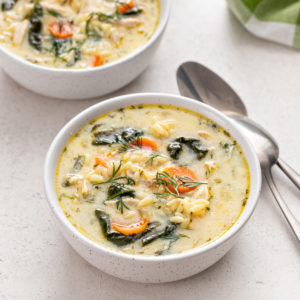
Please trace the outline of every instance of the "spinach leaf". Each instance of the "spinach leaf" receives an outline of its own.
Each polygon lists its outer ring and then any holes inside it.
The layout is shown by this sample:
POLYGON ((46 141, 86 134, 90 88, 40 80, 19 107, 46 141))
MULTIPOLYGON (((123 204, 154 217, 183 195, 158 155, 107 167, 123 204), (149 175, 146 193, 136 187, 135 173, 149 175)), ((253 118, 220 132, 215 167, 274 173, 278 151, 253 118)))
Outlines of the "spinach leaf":
POLYGON ((16 4, 17 0, 3 0, 1 4, 1 10, 3 11, 7 11, 11 10, 14 6, 16 4))
POLYGON ((37 1, 34 6, 28 17, 28 18, 30 25, 29 24, 28 40, 30 45, 37 50, 40 51, 42 50, 42 31, 43 13, 43 9, 39 2, 37 1))
POLYGON ((116 131, 102 131, 100 132, 96 132, 98 133, 94 134, 94 139, 92 142, 92 144, 97 146, 100 145, 109 145, 113 144, 118 143, 118 138, 115 132, 116 131))
POLYGON ((115 182, 109 187, 108 192, 108 197, 106 201, 107 201, 118 198, 117 199, 116 206, 119 211, 123 214, 124 208, 129 209, 126 205, 123 200, 123 197, 130 197, 134 198, 135 196, 135 191, 132 189, 127 188, 124 184, 115 182))
POLYGON ((171 158, 175 159, 176 161, 179 157, 179 155, 183 149, 182 144, 178 142, 174 142, 170 143, 167 147, 167 151, 169 152, 171 158))
POLYGON ((72 66, 78 61, 81 59, 81 52, 79 47, 78 45, 73 47, 72 47, 67 50, 67 52, 75 51, 74 52, 74 56, 72 60, 67 63, 68 68, 69 67, 72 66))
POLYGON ((142 9, 137 6, 134 6, 132 9, 121 14, 122 15, 126 16, 129 15, 137 15, 141 13, 142 11, 142 9))
POLYGON ((172 223, 170 224, 169 224, 163 229, 158 231, 152 232, 146 235, 142 240, 142 245, 144 246, 151 243, 156 240, 160 238, 166 238, 174 233, 177 227, 178 226, 172 223))
POLYGON ((57 57, 58 57, 64 53, 66 53, 70 47, 71 45, 71 39, 61 39, 52 37, 52 48, 49 50, 52 50, 56 58, 57 57))
POLYGON ((97 132, 94 135, 94 140, 93 138, 92 144, 97 146, 100 145, 124 144, 128 144, 128 143, 143 135, 143 131, 139 129, 131 128, 119 128, 119 129, 107 131, 103 131, 97 132))
POLYGON ((52 34, 49 38, 44 40, 46 42, 51 44, 46 46, 48 47, 44 47, 45 50, 53 53, 53 54, 56 58, 60 59, 65 62, 67 67, 73 66, 76 62, 80 60, 81 56, 80 45, 78 44, 73 45, 72 40, 72 38, 63 39, 59 38, 55 38, 52 34), (66 55, 67 54, 73 51, 73 55, 68 57, 68 60, 66 55))
POLYGON ((173 159, 178 159, 179 155, 182 150, 182 145, 185 145, 194 152, 199 160, 205 157, 208 152, 208 150, 206 146, 202 144, 200 140, 192 138, 178 137, 180 138, 175 139, 175 141, 171 143, 167 146, 167 149, 173 159))
POLYGON ((141 136, 142 134, 143 136, 143 131, 138 129, 132 128, 126 128, 119 131, 119 135, 118 138, 119 142, 127 143, 132 141, 141 136))
POLYGON ((108 197, 107 201, 114 199, 118 197, 125 197, 125 196, 134 198, 135 196, 135 191, 124 186, 124 184, 120 183, 114 183, 109 187, 108 192, 108 197))
POLYGON ((116 231, 112 230, 111 225, 111 221, 109 215, 99 209, 95 209, 95 214, 99 221, 104 235, 107 240, 118 246, 123 246, 134 242, 140 239, 147 234, 151 233, 154 229, 160 225, 158 222, 149 223, 147 228, 142 232, 137 234, 129 235, 125 235, 116 231))

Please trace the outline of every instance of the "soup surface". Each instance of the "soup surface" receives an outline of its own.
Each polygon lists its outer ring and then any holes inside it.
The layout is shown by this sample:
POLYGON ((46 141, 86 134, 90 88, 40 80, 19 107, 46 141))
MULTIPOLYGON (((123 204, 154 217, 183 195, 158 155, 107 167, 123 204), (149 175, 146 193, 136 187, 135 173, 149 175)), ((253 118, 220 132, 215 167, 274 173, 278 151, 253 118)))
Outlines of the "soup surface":
POLYGON ((107 113, 90 122, 72 137, 62 153, 57 167, 56 182, 57 195, 63 210, 71 223, 84 235, 93 241, 106 247, 129 254, 150 255, 162 255, 182 252, 205 244, 218 238, 234 224, 247 201, 250 181, 247 162, 240 148, 232 137, 215 123, 196 113, 172 106, 143 105, 129 107, 107 113))
POLYGON ((160 12, 159 0, 126 0, 122 1, 112 0, 39 0, 32 1, 26 0, 2 0, 0 16, 0 44, 9 50, 31 62, 49 67, 60 68, 82 68, 97 67, 117 60, 128 55, 135 50, 146 44, 156 29, 159 20, 160 12))

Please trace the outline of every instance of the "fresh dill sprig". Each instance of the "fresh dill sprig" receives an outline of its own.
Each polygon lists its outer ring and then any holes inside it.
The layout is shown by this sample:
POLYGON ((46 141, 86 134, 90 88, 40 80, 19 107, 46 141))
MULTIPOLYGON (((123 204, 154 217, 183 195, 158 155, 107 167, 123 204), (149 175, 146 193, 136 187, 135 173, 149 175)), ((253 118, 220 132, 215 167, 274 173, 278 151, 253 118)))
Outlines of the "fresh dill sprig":
POLYGON ((122 215, 124 211, 124 207, 129 210, 129 208, 124 202, 122 197, 119 197, 116 202, 116 207, 118 211, 119 209, 122 215))
POLYGON ((180 184, 176 179, 170 176, 167 172, 163 171, 162 173, 158 172, 156 174, 155 180, 157 184, 162 185, 169 194, 177 197, 178 196, 180 195, 178 191, 178 188, 180 184), (172 188, 174 191, 175 192, 171 191, 172 188), (170 188, 171 186, 171 189, 170 188))
POLYGON ((191 178, 187 176, 182 176, 184 177, 178 176, 176 176, 176 179, 178 179, 181 185, 182 185, 189 188, 193 188, 203 184, 207 184, 207 182, 202 182, 194 180, 191 178))
POLYGON ((171 195, 167 193, 163 193, 155 192, 157 193, 152 193, 159 198, 165 198, 171 195))
POLYGON ((62 18, 63 16, 62 14, 53 9, 47 9, 46 12, 46 14, 50 15, 57 18, 62 18))
POLYGON ((102 184, 111 183, 115 183, 121 180, 125 180, 125 183, 123 184, 130 185, 135 185, 135 181, 132 177, 126 176, 115 177, 120 170, 122 165, 122 160, 120 160, 119 163, 118 168, 113 162, 113 168, 111 177, 107 180, 96 184, 94 185, 97 186, 102 184))
POLYGON ((108 198, 103 202, 112 200, 117 199, 116 203, 116 207, 123 215, 124 208, 129 209, 127 205, 124 203, 123 198, 125 196, 134 197, 136 192, 132 189, 128 189, 125 185, 135 185, 135 180, 132 178, 128 176, 122 176, 116 177, 121 168, 122 164, 122 160, 120 160, 118 166, 116 166, 113 162, 113 168, 111 177, 107 180, 103 182, 96 184, 95 185, 96 188, 102 184, 104 184, 111 183, 111 184, 108 190, 108 198))
POLYGON ((167 193, 153 193, 159 197, 167 197, 167 195, 172 195, 176 197, 180 197, 180 192, 179 194, 178 187, 181 186, 187 187, 189 188, 193 188, 203 184, 207 184, 207 182, 203 182, 197 181, 187 176, 182 176, 184 177, 178 176, 174 177, 170 176, 170 174, 164 171, 162 173, 158 172, 157 173, 155 179, 156 183, 163 186, 165 189, 167 193))
POLYGON ((150 163, 151 167, 153 163, 153 160, 158 157, 163 157, 163 155, 156 153, 158 154, 154 154, 150 155, 149 159, 144 163, 146 164, 150 163))

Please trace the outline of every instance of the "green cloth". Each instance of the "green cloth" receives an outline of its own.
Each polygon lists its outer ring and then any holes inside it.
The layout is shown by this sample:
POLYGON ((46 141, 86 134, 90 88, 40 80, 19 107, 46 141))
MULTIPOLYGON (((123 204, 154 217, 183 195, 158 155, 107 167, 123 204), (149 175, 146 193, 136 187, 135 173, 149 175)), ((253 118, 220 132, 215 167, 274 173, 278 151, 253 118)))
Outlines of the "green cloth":
POLYGON ((251 32, 259 37, 271 40, 300 49, 300 0, 227 0, 228 5, 234 14, 243 25, 251 32))

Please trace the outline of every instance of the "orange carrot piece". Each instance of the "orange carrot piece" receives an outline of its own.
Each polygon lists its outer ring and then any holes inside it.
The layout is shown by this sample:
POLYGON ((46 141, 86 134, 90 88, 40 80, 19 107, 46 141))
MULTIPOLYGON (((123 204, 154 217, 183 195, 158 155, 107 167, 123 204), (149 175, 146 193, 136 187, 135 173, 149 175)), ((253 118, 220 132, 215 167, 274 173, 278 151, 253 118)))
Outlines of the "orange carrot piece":
MULTIPOLYGON (((194 173, 190 170, 185 168, 179 167, 170 167, 163 170, 166 172, 179 183, 182 182, 177 178, 180 177, 186 177, 190 178, 194 180, 198 180, 197 179, 194 173)), ((181 184, 180 184, 177 189, 180 194, 188 192, 195 189, 197 187, 188 187, 181 184)), ((176 192, 172 185, 168 185, 169 190, 175 193, 176 192)))
POLYGON ((48 29, 49 31, 54 37, 64 39, 68 38, 73 36, 73 30, 72 26, 69 22, 65 21, 63 21, 61 25, 59 22, 53 22, 49 25, 48 29))
POLYGON ((98 156, 96 156, 95 159, 95 164, 96 166, 100 165, 106 168, 108 168, 108 164, 107 163, 102 157, 98 156))
POLYGON ((151 148, 156 151, 158 150, 158 147, 156 143, 152 140, 148 138, 144 137, 136 139, 132 143, 132 145, 137 146, 143 148, 151 148))
POLYGON ((93 66, 96 67, 100 66, 104 64, 103 58, 99 55, 96 55, 93 63, 93 66))
POLYGON ((121 14, 125 13, 132 9, 135 5, 133 1, 131 0, 127 1, 125 4, 118 6, 118 12, 121 14))
POLYGON ((129 235, 136 234, 142 232, 147 228, 149 221, 147 218, 144 218, 139 221, 139 222, 127 225, 127 224, 112 223, 112 227, 114 230, 119 232, 125 235, 129 235))

